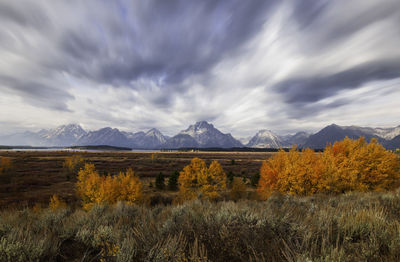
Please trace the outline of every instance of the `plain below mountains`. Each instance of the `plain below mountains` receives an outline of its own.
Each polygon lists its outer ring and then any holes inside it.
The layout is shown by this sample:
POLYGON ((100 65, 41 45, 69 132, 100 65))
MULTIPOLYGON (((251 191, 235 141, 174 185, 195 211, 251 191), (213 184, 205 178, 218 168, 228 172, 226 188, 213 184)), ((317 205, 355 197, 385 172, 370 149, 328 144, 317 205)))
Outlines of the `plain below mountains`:
POLYGON ((319 149, 324 148, 327 143, 333 143, 336 141, 342 140, 346 137, 357 139, 364 136, 368 141, 372 138, 377 138, 379 142, 389 149, 400 148, 400 126, 391 128, 376 128, 352 126, 340 126, 333 124, 326 127, 314 134, 310 134, 302 131, 292 135, 279 135, 269 130, 264 129, 257 132, 254 136, 245 138, 237 139, 230 134, 223 133, 206 121, 200 121, 183 130, 176 135, 172 137, 165 136, 158 130, 154 128, 144 132, 125 132, 115 128, 107 127, 94 131, 87 132, 80 125, 74 124, 64 125, 53 129, 41 130, 38 132, 26 132, 0 137, 0 145, 22 146, 20 145, 57 147, 76 146, 92 146, 103 145, 141 149, 168 149, 191 148, 237 148, 241 147, 262 148, 275 148, 290 147, 294 145, 319 149))

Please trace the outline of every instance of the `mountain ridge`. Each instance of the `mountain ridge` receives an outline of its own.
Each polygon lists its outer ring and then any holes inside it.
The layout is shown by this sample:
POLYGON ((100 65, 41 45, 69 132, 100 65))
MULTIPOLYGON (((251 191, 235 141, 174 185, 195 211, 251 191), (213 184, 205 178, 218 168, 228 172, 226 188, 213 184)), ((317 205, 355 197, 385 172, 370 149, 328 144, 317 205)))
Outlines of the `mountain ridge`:
POLYGON ((316 149, 322 149, 329 143, 342 140, 346 137, 357 139, 362 136, 369 140, 376 137, 380 143, 389 149, 395 149, 400 147, 400 126, 384 128, 380 127, 376 128, 356 126, 342 126, 335 124, 331 124, 312 134, 301 131, 291 135, 279 135, 268 129, 260 129, 254 136, 239 140, 235 138, 229 133, 223 133, 212 124, 205 121, 199 121, 171 137, 164 136, 157 128, 152 128, 146 131, 132 132, 121 131, 117 128, 107 127, 92 131, 85 131, 79 124, 73 124, 63 125, 50 129, 43 129, 37 132, 26 131, 22 133, 18 133, 0 137, 0 144, 7 146, 58 146, 62 147, 67 146, 85 146, 102 145, 128 147, 138 149, 155 149, 202 148, 236 148, 240 147, 263 148, 274 148, 289 147, 296 145, 299 147, 308 147, 316 149))

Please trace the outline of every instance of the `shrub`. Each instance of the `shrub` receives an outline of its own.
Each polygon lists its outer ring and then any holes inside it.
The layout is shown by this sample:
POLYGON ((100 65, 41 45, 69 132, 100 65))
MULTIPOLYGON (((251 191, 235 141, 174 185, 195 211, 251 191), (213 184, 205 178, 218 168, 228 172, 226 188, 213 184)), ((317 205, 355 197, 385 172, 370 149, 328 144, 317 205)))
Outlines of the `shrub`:
POLYGON ((64 208, 66 207, 66 203, 64 201, 60 200, 58 196, 54 194, 50 199, 49 208, 53 210, 55 210, 59 209, 64 208))
POLYGON ((160 206, 152 207, 129 205, 121 203, 111 206, 106 205, 102 206, 96 205, 89 211, 62 209, 55 211, 44 208, 39 214, 28 209, 20 210, 0 210, 0 261, 98 261, 102 259, 108 261, 295 261, 400 261, 400 191, 393 192, 351 193, 334 196, 317 195, 309 197, 293 197, 289 195, 274 194, 266 201, 215 202, 205 201, 193 201, 178 205, 160 206))
POLYGON ((220 197, 220 193, 226 188, 225 177, 226 176, 221 166, 217 161, 213 161, 208 168, 203 160, 198 158, 193 158, 190 164, 186 166, 180 174, 178 181, 179 183, 179 196, 180 200, 189 200, 194 198, 199 197, 206 199, 216 199, 220 197))
POLYGON ((164 176, 161 171, 156 177, 155 184, 155 185, 158 190, 163 190, 165 187, 165 181, 164 176))
POLYGON ((392 152, 387 150, 382 146, 378 144, 376 139, 372 139, 369 145, 363 137, 358 140, 352 140, 347 137, 344 141, 336 142, 333 146, 328 145, 322 154, 316 154, 312 149, 305 149, 300 152, 295 146, 286 154, 282 149, 273 157, 268 160, 263 162, 260 172, 260 179, 257 191, 262 199, 267 198, 272 192, 277 191, 297 195, 311 195, 317 193, 342 193, 350 191, 379 191, 395 189, 399 186, 400 164, 396 155, 392 152))
POLYGON ((119 201, 123 201, 129 204, 136 204, 142 202, 142 184, 137 176, 135 176, 132 169, 128 169, 125 173, 121 172, 116 176, 99 176, 93 164, 85 164, 85 167, 78 172, 77 193, 81 197, 84 209, 90 209, 95 204, 114 204, 119 201))
POLYGON ((168 183, 168 187, 169 189, 174 191, 177 190, 178 186, 178 183, 179 173, 180 172, 176 171, 174 172, 169 176, 168 183))
POLYGON ((235 177, 232 184, 231 189, 229 193, 231 199, 236 201, 246 196, 246 186, 242 179, 238 178, 240 177, 235 177))

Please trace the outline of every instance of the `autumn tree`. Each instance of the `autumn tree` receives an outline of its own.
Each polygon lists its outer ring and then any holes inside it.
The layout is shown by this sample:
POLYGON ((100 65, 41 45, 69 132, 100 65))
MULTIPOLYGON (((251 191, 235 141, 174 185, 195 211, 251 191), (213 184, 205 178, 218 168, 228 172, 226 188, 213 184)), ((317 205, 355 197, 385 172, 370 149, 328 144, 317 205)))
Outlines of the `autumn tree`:
POLYGON ((236 201, 246 196, 246 185, 244 181, 238 177, 235 177, 233 180, 231 188, 229 194, 231 199, 235 201, 236 201))
POLYGON ((84 159, 81 155, 77 155, 75 154, 71 156, 65 158, 65 160, 63 164, 63 168, 66 175, 68 181, 70 178, 70 176, 75 174, 83 167, 84 163, 84 159))
POLYGON ((347 138, 342 141, 336 142, 333 146, 328 144, 322 154, 316 154, 312 149, 305 149, 300 152, 295 146, 287 153, 282 150, 278 152, 275 156, 263 162, 260 172, 260 179, 257 191, 262 200, 268 197, 274 191, 296 195, 311 195, 317 193, 341 193, 349 191, 380 191, 393 189, 399 187, 399 178, 400 170, 399 161, 396 155, 392 152, 387 150, 374 139, 367 143, 364 138, 353 140, 347 138))
POLYGON ((77 194, 81 197, 84 209, 90 209, 95 204, 113 204, 119 201, 123 201, 129 204, 136 204, 142 201, 142 184, 137 176, 135 176, 133 170, 129 169, 125 172, 121 172, 115 176, 107 175, 109 176, 100 176, 96 170, 94 164, 85 164, 84 168, 79 171, 78 176, 78 180, 76 184, 77 188, 77 194))
POLYGON ((221 193, 226 187, 225 177, 225 173, 222 168, 220 164, 216 161, 212 162, 208 168, 206 164, 202 159, 197 158, 193 158, 190 164, 185 167, 181 172, 178 180, 179 186, 179 196, 181 200, 188 200, 193 199, 197 197, 204 199, 217 199, 221 193))

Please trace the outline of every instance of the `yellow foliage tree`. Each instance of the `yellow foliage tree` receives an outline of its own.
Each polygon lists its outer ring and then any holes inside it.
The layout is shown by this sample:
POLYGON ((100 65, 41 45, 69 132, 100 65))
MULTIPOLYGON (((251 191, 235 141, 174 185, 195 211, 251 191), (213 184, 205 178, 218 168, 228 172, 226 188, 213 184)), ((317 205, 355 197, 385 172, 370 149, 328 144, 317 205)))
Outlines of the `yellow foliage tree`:
POLYGON ((63 166, 69 173, 73 173, 74 174, 82 167, 84 163, 84 159, 82 156, 73 154, 75 155, 73 155, 65 158, 63 165, 63 166))
POLYGON ((231 199, 236 201, 244 197, 246 193, 246 185, 241 178, 237 177, 234 177, 231 188, 230 193, 229 191, 230 197, 231 199))
POLYGON ((217 161, 213 161, 207 169, 206 163, 202 159, 198 158, 193 158, 190 164, 185 167, 180 173, 178 180, 179 186, 179 196, 181 200, 189 200, 198 197, 205 199, 217 199, 220 195, 221 191, 225 190, 226 186, 225 179, 226 175, 221 166, 217 161))
POLYGON ((317 193, 341 193, 349 191, 375 191, 390 190, 399 187, 400 167, 398 157, 392 152, 387 150, 374 139, 367 143, 364 138, 353 140, 347 138, 342 141, 337 142, 332 146, 328 144, 322 154, 316 154, 313 150, 307 149, 300 151, 294 147, 287 153, 282 150, 278 152, 275 156, 263 162, 260 172, 260 179, 257 191, 262 200, 268 198, 271 193, 275 191, 297 195, 311 195, 317 193))
POLYGON ((99 176, 93 164, 85 164, 84 168, 79 171, 77 185, 77 194, 81 197, 84 209, 90 209, 95 204, 113 204, 119 201, 123 201, 129 204, 136 204, 141 202, 143 194, 142 184, 137 176, 135 176, 133 170, 129 169, 125 172, 121 172, 116 176, 99 176))

